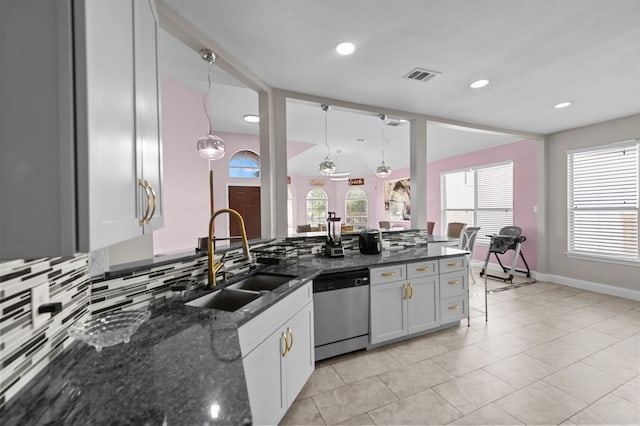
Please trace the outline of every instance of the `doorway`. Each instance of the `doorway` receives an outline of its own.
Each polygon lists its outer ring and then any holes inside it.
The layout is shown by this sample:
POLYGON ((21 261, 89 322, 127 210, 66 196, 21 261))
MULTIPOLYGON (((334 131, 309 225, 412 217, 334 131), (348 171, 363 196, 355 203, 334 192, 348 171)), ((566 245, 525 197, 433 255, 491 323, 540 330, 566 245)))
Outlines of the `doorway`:
MULTIPOLYGON (((261 238, 261 219, 260 196, 260 187, 248 186, 229 186, 229 208, 238 211, 245 221, 245 226, 248 240, 261 238)), ((235 220, 230 220, 230 236, 241 236, 239 222, 235 220)))

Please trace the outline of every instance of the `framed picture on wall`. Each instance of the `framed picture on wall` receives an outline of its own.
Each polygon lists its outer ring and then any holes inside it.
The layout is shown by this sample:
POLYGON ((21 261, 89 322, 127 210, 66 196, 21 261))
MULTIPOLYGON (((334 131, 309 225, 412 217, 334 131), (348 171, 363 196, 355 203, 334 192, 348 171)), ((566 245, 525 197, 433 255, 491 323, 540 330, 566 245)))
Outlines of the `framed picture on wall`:
POLYGON ((410 213, 411 209, 410 202, 410 178, 404 178, 402 179, 386 181, 384 187, 385 220, 410 220, 410 213))

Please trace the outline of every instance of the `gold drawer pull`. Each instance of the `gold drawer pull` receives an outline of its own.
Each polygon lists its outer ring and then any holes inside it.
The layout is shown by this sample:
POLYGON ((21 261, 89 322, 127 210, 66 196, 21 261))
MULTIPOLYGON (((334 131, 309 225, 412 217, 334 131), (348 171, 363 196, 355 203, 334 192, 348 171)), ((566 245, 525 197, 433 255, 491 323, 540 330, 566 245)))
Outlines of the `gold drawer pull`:
POLYGON ((449 305, 448 310, 456 310, 460 308, 460 306, 458 305, 452 305, 454 306, 450 306, 449 305))
POLYGON ((430 268, 428 267, 419 267, 421 268, 416 268, 416 271, 421 271, 419 272, 426 271, 430 270, 430 268))
POLYGON ((407 300, 408 294, 408 288, 406 283, 404 283, 403 286, 403 300, 407 300))
POLYGON ((448 281, 448 285, 455 285, 459 283, 459 281, 457 280, 453 281, 448 281))
POLYGON ((294 341, 294 338, 293 333, 290 327, 288 327, 287 329, 289 336, 290 334, 291 339, 290 344, 287 348, 287 352, 288 352, 292 349, 294 341))
POLYGON ((457 261, 456 263, 448 263, 447 266, 449 267, 453 267, 458 266, 458 265, 457 261))
POLYGON ((284 358, 289 350, 289 345, 287 337, 284 331, 281 334, 282 339, 284 342, 284 349, 281 354, 283 358, 284 358))
POLYGON ((384 277, 390 277, 395 275, 397 273, 395 272, 384 272, 386 273, 382 273, 380 274, 384 277))

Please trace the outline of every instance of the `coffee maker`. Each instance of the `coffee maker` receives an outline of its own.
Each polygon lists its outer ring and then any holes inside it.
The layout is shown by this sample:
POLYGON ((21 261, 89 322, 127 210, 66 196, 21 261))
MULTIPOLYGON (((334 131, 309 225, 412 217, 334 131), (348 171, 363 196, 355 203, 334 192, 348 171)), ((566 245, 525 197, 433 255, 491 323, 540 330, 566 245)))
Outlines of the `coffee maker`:
POLYGON ((344 257, 344 250, 341 241, 341 226, 340 222, 341 218, 336 216, 336 212, 328 212, 327 225, 327 241, 325 245, 325 252, 327 256, 332 257, 344 257))

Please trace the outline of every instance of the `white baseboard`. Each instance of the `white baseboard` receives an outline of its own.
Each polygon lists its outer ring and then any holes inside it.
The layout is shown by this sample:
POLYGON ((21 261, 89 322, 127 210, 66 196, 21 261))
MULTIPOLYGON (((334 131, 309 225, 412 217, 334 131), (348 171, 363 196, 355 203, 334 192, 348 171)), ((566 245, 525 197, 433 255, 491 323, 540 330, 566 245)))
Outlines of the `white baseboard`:
MULTIPOLYGON (((640 290, 636 290, 622 287, 582 280, 558 275, 541 273, 531 270, 531 276, 537 280, 547 282, 569 286, 585 290, 597 292, 614 296, 640 301, 640 290)), ((497 263, 489 263, 488 270, 502 272, 502 270, 497 263)), ((481 271, 483 264, 481 263, 472 262, 473 267, 481 271)))
POLYGON ((545 281, 569 286, 582 289, 624 298, 640 301, 640 291, 632 289, 605 284, 582 280, 573 278, 550 274, 539 274, 537 279, 545 281))

